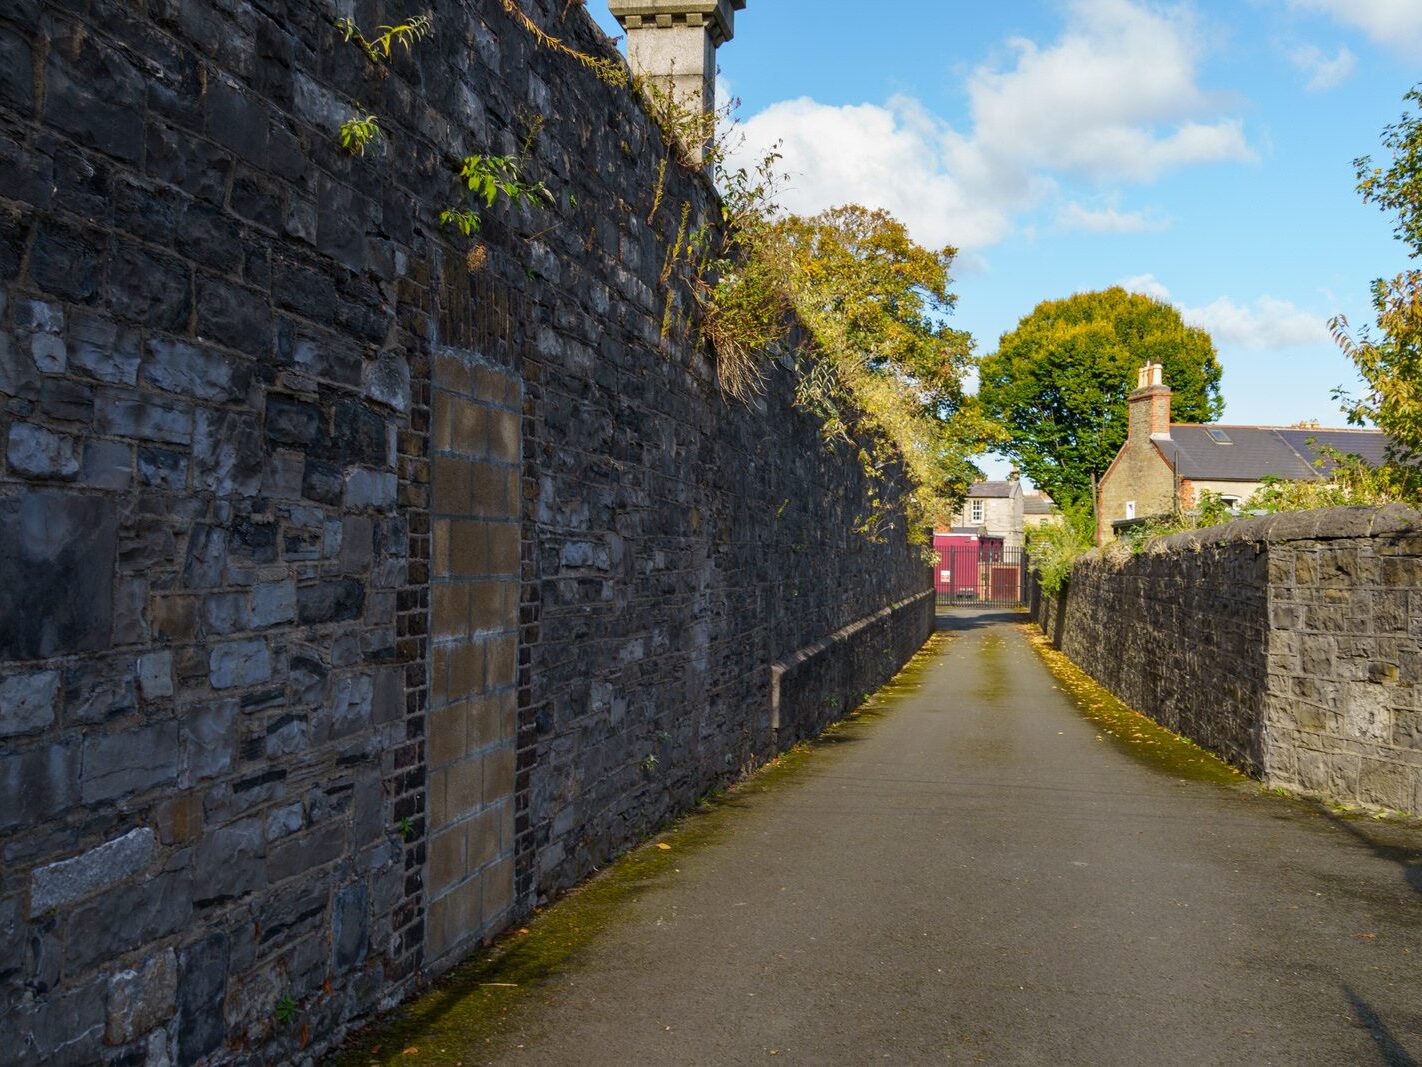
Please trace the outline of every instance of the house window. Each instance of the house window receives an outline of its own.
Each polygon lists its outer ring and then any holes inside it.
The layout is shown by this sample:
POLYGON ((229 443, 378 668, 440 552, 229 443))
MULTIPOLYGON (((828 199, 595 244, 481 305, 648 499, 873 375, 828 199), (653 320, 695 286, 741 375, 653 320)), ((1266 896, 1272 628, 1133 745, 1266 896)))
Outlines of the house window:
POLYGON ((1210 428, 1207 432, 1213 441, 1218 444, 1224 445, 1228 445, 1233 443, 1224 429, 1214 428, 1210 428))
POLYGON ((970 524, 976 525, 981 524, 984 520, 984 503, 980 500, 974 500, 970 502, 970 524))
POLYGON ((1132 520, 1136 518, 1136 501, 1127 501, 1125 505, 1125 518, 1128 520, 1132 520))
POLYGON ((1241 505, 1242 501, 1240 497, 1228 495, 1221 495, 1219 499, 1223 505, 1231 509, 1238 509, 1241 505))

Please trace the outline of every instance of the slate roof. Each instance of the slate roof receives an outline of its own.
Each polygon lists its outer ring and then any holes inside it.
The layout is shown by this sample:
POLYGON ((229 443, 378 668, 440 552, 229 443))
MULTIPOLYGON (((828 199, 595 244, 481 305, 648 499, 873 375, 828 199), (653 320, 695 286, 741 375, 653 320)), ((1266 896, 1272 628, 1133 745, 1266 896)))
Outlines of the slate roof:
MULTIPOLYGON (((1344 455, 1358 455, 1371 465, 1378 465, 1384 462, 1388 441, 1386 435, 1376 430, 1342 429, 1290 429, 1276 431, 1308 460, 1312 463, 1320 459, 1319 450, 1325 448, 1330 448, 1344 455)), ((1331 472, 1333 463, 1325 461, 1325 470, 1331 472)))
POLYGON ((969 489, 967 494, 968 498, 1008 499, 1013 495, 1013 487, 1019 483, 1008 481, 984 481, 976 483, 969 489))
POLYGON ((1033 494, 1024 496, 1024 513, 1028 515, 1050 515, 1055 513, 1055 506, 1050 497, 1044 494, 1033 494))
POLYGON ((1191 424, 1172 424, 1169 438, 1153 438, 1163 457, 1175 467, 1181 477, 1198 480, 1257 481, 1269 476, 1292 480, 1321 480, 1322 475, 1314 465, 1321 447, 1332 447, 1344 454, 1358 454, 1372 462, 1381 461, 1387 438, 1379 431, 1191 424), (1215 440, 1210 431, 1223 431, 1229 443, 1215 440))

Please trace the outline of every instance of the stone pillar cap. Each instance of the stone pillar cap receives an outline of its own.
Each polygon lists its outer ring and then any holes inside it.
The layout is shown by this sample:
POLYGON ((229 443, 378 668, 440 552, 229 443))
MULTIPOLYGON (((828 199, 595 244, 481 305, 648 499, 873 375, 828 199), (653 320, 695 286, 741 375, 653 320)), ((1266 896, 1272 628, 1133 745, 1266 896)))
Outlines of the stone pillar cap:
POLYGON ((745 8, 748 0, 609 0, 609 10, 624 30, 673 26, 679 24, 708 26, 714 44, 718 46, 732 39, 734 30, 734 12, 745 8))

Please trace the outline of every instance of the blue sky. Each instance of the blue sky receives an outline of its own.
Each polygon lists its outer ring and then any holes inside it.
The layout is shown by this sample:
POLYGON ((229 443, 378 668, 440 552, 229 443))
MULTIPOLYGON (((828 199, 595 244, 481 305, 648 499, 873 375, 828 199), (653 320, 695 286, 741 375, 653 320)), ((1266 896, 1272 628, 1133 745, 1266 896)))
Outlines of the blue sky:
MULTIPOLYGON (((922 243, 958 245, 956 324, 972 332, 984 354, 1041 300, 1120 283, 1169 299, 1214 336, 1224 366, 1225 422, 1291 423, 1305 418, 1343 424, 1330 390, 1353 382, 1351 368, 1327 336, 1326 321, 1337 312, 1368 322, 1367 284, 1408 264, 1387 217, 1360 202, 1354 190, 1353 158, 1378 151, 1380 130, 1402 113, 1402 95, 1422 73, 1422 0, 1197 0, 1191 4, 1132 0, 1024 0, 986 6, 953 0, 751 0, 719 56, 723 77, 743 103, 748 149, 782 139, 792 182, 786 206, 808 212, 851 200, 886 207, 905 220, 922 243)), ((602 0, 588 7, 609 33, 619 33, 602 0)))

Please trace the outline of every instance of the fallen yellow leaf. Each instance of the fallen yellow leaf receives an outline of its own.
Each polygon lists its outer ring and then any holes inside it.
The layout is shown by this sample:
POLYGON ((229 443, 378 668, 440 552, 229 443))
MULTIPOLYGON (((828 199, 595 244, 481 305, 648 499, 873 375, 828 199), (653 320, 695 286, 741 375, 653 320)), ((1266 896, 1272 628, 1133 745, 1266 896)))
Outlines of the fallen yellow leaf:
POLYGON ((656 847, 661 850, 671 850, 672 846, 668 844, 659 842, 656 847))

